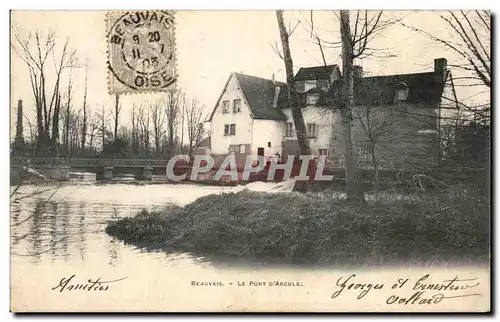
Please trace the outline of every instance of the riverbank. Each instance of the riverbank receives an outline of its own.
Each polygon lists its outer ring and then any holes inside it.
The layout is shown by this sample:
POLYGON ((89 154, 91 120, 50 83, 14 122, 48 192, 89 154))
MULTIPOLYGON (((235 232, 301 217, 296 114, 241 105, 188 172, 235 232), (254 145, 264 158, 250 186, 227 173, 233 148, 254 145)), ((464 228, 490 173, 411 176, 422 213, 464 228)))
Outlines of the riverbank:
POLYGON ((246 191, 236 193, 226 193, 202 197, 183 207, 170 206, 159 212, 143 211, 134 217, 125 218, 109 223, 106 229, 108 234, 137 246, 159 250, 187 252, 208 258, 222 256, 250 258, 267 261, 279 260, 290 263, 377 265, 400 263, 450 262, 465 263, 489 260, 490 207, 486 200, 462 198, 453 191, 444 192, 440 195, 424 196, 408 200, 394 200, 358 206, 318 193, 280 193, 274 194, 246 191))

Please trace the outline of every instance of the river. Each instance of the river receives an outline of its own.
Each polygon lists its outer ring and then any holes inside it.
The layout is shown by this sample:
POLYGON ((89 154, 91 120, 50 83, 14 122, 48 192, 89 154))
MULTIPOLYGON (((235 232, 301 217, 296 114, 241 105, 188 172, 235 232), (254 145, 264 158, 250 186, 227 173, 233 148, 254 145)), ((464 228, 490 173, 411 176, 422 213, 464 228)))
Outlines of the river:
MULTIPOLYGON (((353 270, 319 267, 298 267, 209 260, 179 253, 147 252, 108 236, 104 231, 107 221, 135 214, 142 209, 160 209, 169 203, 184 205, 204 195, 234 191, 237 187, 214 187, 203 185, 178 184, 174 185, 94 184, 69 183, 62 185, 27 185, 20 188, 11 207, 11 306, 17 311, 205 311, 277 310, 281 311, 300 310, 339 310, 379 308, 376 294, 371 294, 373 301, 356 303, 348 296, 338 298, 332 303, 331 294, 339 276, 351 274, 353 270), (88 279, 123 280, 110 285, 110 290, 103 292, 60 292, 60 288, 52 289, 60 284, 61 279, 73 276, 73 282, 86 283, 88 279), (300 281, 298 286, 264 288, 255 282, 269 282, 274 280, 289 283, 300 281), (223 283, 225 287, 209 286, 194 286, 198 282, 205 283, 210 281, 223 283)), ((380 270, 363 269, 364 279, 383 279, 380 270)), ((398 268, 397 272, 408 272, 408 268, 398 268)), ((490 272, 483 269, 480 273, 485 276, 490 272)), ((417 268, 410 268, 415 275, 417 268)), ((394 271, 386 276, 393 277, 394 271)), ((462 305, 472 305, 470 301, 462 305)), ((451 308, 445 305, 442 309, 451 308)))

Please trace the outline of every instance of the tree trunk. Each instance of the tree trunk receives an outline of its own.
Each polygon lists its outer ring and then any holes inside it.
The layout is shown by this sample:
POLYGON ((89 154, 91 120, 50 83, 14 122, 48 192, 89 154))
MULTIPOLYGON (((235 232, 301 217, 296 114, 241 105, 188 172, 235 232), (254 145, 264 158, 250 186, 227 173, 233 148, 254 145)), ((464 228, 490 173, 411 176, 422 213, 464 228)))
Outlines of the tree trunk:
POLYGON ((343 64, 342 87, 342 103, 340 104, 341 126, 341 138, 344 148, 344 162, 346 185, 346 190, 347 200, 361 203, 365 203, 364 195, 360 185, 359 171, 357 163, 353 153, 352 135, 351 131, 353 118, 352 113, 354 93, 353 64, 354 55, 351 40, 350 22, 348 10, 341 10, 340 15, 340 27, 342 46, 342 60, 343 64))
POLYGON ((173 124, 169 124, 169 128, 168 132, 169 132, 168 136, 167 145, 167 150, 168 158, 172 158, 173 154, 174 140, 174 129, 173 124))
POLYGON ((375 195, 375 200, 378 201, 379 193, 379 172, 378 161, 375 152, 375 145, 374 143, 370 143, 370 150, 373 168, 374 170, 374 181, 375 185, 374 189, 375 195))
POLYGON ((283 50, 283 59, 285 64, 287 84, 288 89, 287 94, 292 116, 296 130, 298 144, 302 155, 310 155, 310 151, 307 137, 305 124, 300 103, 298 100, 298 95, 296 91, 295 86, 293 67, 293 62, 290 49, 289 40, 289 35, 285 27, 282 10, 277 10, 276 13, 277 19, 283 50))
POLYGON ((105 106, 102 106, 101 123, 101 134, 102 148, 102 152, 104 152, 105 143, 105 130, 106 132, 105 125, 104 107, 105 106))
POLYGON ((115 96, 115 116, 114 133, 114 139, 116 142, 118 132, 119 114, 120 110, 119 109, 119 96, 117 93, 115 96))
POLYGON ((181 130, 180 139, 180 148, 181 154, 184 154, 184 127, 186 115, 186 105, 184 104, 182 105, 181 118, 181 123, 180 132, 181 130))
POLYGON ((69 153, 69 133, 70 113, 70 108, 69 104, 66 108, 65 113, 65 117, 63 127, 63 138, 64 154, 65 152, 67 157, 69 153))
POLYGON ((44 134, 45 132, 44 127, 43 116, 42 105, 39 97, 36 98, 37 126, 37 136, 36 140, 37 154, 38 155, 43 152, 44 148, 44 134))
POLYGON ((83 116, 81 134, 81 150, 83 151, 85 148, 86 139, 87 133, 88 122, 87 109, 87 73, 85 76, 85 84, 83 102, 83 116))
POLYGON ((60 94, 57 94, 55 101, 53 120, 52 127, 52 137, 51 148, 53 156, 58 156, 58 152, 59 130, 59 123, 60 107, 60 103, 61 99, 60 94))

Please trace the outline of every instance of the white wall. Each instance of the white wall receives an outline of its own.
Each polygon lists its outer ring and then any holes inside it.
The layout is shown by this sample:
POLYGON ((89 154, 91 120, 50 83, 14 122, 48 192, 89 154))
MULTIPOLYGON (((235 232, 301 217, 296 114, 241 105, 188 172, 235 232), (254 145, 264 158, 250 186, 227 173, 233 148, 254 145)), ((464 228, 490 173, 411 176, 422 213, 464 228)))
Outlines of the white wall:
MULTIPOLYGON (((259 147, 263 147, 265 156, 270 157, 278 153, 282 156, 282 142, 284 138, 285 126, 285 121, 253 119, 248 104, 239 90, 235 76, 232 76, 224 93, 221 98, 210 123, 211 147, 212 154, 227 154, 229 145, 244 144, 250 144, 251 154, 256 155, 259 147), (224 136, 224 124, 232 124, 236 124, 236 136, 224 136), (232 101, 239 98, 242 100, 241 111, 238 113, 232 113, 232 101), (224 100, 230 100, 230 112, 227 114, 222 114, 222 105, 224 100), (268 142, 271 142, 271 148, 268 147, 268 142)), ((310 148, 313 155, 319 155, 318 149, 328 149, 331 137, 332 129, 332 125, 335 119, 333 113, 327 112, 320 108, 311 106, 302 109, 306 127, 308 123, 317 123, 317 137, 309 139, 310 148)), ((293 119, 291 115, 291 109, 281 109, 287 118, 287 122, 293 123, 293 119)), ((295 132, 293 137, 296 138, 295 132)))
POLYGON ((276 155, 276 153, 282 154, 282 143, 284 127, 284 121, 267 120, 255 119, 253 122, 253 143, 251 147, 251 155, 257 155, 258 149, 260 147, 264 148, 264 157, 271 157, 276 155), (268 145, 269 141, 271 143, 271 147, 269 149, 268 145))
POLYGON ((210 123, 211 147, 211 152, 214 154, 228 154, 229 145, 242 144, 251 144, 252 138, 252 119, 248 104, 245 100, 241 92, 238 88, 238 84, 235 76, 233 74, 221 98, 210 123), (224 136, 224 124, 236 124, 236 132, 234 136, 224 136), (233 113, 233 99, 241 99, 241 105, 240 112, 233 113), (229 113, 225 114, 222 113, 223 100, 230 100, 229 113))
MULTIPOLYGON (((335 118, 334 114, 318 107, 311 106, 302 109, 304 119, 306 127, 308 123, 317 123, 317 138, 309 138, 309 143, 312 154, 317 156, 319 154, 318 149, 328 149, 330 144, 330 140, 332 131, 332 126, 334 123, 335 118)), ((291 108, 287 108, 282 110, 287 117, 287 123, 293 123, 293 119, 291 113, 291 108)), ((296 140, 296 132, 294 131, 294 137, 296 140)), ((284 124, 282 134, 284 136, 284 124)))

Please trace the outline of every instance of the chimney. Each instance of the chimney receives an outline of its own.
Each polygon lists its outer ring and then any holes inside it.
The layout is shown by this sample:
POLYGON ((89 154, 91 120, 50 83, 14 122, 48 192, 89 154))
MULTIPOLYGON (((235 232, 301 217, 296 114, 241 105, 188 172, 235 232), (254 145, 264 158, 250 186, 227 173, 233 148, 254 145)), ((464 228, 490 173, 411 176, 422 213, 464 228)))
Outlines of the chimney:
POLYGON ((275 90, 273 102, 273 108, 277 108, 278 100, 280 92, 280 86, 275 85, 275 90))
POLYGON ((439 59, 434 59, 434 73, 441 76, 443 80, 444 81, 446 77, 447 65, 447 60, 444 58, 437 58, 439 59))
POLYGON ((357 79, 361 79, 363 76, 363 67, 358 65, 354 65, 353 68, 353 76, 355 80, 357 79))
POLYGON ((272 81, 274 85, 275 83, 275 75, 273 72, 272 77, 272 81))

